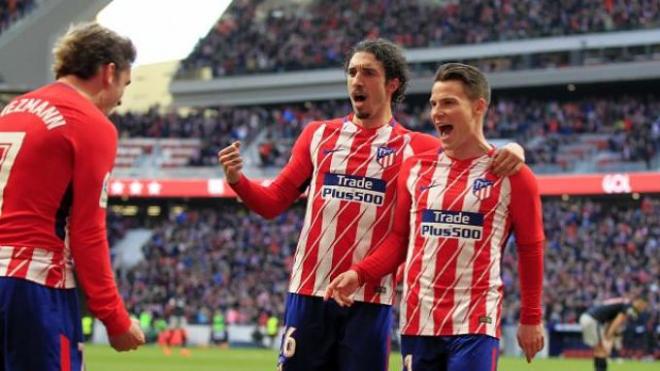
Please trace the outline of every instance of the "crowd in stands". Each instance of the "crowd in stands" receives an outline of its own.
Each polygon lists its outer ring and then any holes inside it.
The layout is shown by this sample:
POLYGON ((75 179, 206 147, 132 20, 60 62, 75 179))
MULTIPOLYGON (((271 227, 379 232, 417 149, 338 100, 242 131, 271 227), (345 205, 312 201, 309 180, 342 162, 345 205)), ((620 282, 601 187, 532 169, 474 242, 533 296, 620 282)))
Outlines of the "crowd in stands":
MULTIPOLYGON (((562 146, 577 142, 582 134, 600 134, 605 138, 595 143, 595 150, 613 152, 619 161, 627 162, 636 161, 645 162, 647 169, 660 149, 660 96, 643 94, 609 97, 589 97, 566 101, 525 97, 495 97, 489 109, 484 129, 488 139, 506 138, 522 144, 526 147, 527 161, 530 165, 555 164, 562 170, 569 170, 574 161, 593 154, 579 153, 573 158, 561 153, 562 146)), ((306 124, 313 120, 341 117, 352 111, 348 101, 327 101, 294 105, 267 107, 258 106, 234 108, 226 107, 193 111, 185 115, 174 113, 161 113, 155 108, 144 114, 127 113, 110 117, 119 129, 120 137, 176 138, 202 138, 201 152, 193 157, 189 166, 213 166, 217 164, 216 152, 237 139, 249 144, 259 131, 266 130, 264 137, 257 144, 261 165, 281 167, 288 161, 292 144, 306 124)), ((435 133, 430 122, 427 101, 420 100, 404 104, 395 116, 410 129, 435 133)))
MULTIPOLYGON (((560 101, 549 99, 535 99, 527 97, 496 97, 490 107, 484 126, 486 137, 490 139, 506 138, 522 144, 526 147, 527 161, 532 166, 542 164, 559 164, 564 170, 573 165, 560 155, 561 145, 575 143, 582 134, 603 134, 607 139, 597 144, 597 149, 618 153, 622 162, 643 161, 649 167, 651 161, 660 150, 660 98, 654 95, 642 96, 637 95, 612 98, 589 97, 571 101, 560 101)), ((350 106, 344 102, 323 103, 320 109, 299 109, 288 107, 282 109, 278 121, 268 126, 269 140, 279 156, 271 159, 269 163, 280 166, 286 162, 290 154, 291 144, 307 120, 325 111, 336 113, 320 117, 335 117, 350 111, 350 106), (276 138, 282 139, 278 147, 276 138)), ((428 105, 424 102, 420 104, 405 103, 397 118, 409 128, 435 134, 429 119, 428 105)))
POLYGON ((590 97, 571 101, 544 100, 523 98, 509 99, 496 99, 489 110, 484 129, 487 138, 511 138, 529 147, 527 162, 532 165, 560 163, 566 169, 571 165, 559 158, 561 145, 573 142, 583 134, 604 134, 608 137, 607 145, 599 143, 600 149, 620 153, 620 161, 644 161, 649 169, 651 160, 660 150, 660 116, 657 111, 660 107, 660 100, 658 96, 625 96, 601 98, 590 97))
MULTIPOLYGON (((611 297, 641 294, 649 299, 652 308, 658 309, 660 268, 660 198, 644 198, 634 203, 626 203, 609 200, 592 200, 579 198, 566 201, 544 200, 543 204, 546 242, 544 297, 546 321, 552 323, 575 323, 582 311, 596 301, 601 301, 611 297)), ((518 269, 515 257, 515 249, 509 248, 503 262, 503 276, 506 297, 505 308, 510 323, 516 319, 520 293, 516 273, 518 269)))
POLYGON ((166 317, 173 313, 176 301, 185 303, 184 316, 192 323, 207 323, 216 309, 224 310, 228 324, 255 323, 263 313, 283 313, 283 299, 287 290, 288 274, 291 268, 299 230, 302 226, 301 208, 297 207, 269 222, 237 205, 225 205, 221 210, 205 209, 182 212, 155 226, 152 238, 143 248, 145 259, 129 272, 120 284, 128 308, 137 313, 149 307, 155 312, 155 317, 166 317))
MULTIPOLYGON (((166 318, 174 312, 176 302, 181 303, 186 319, 192 323, 209 323, 212 312, 223 311, 228 324, 255 324, 267 313, 282 316, 292 260, 303 218, 303 205, 299 204, 272 221, 266 221, 238 204, 228 203, 215 209, 206 208, 189 210, 155 223, 153 237, 143 248, 145 259, 130 271, 119 284, 129 310, 137 314, 145 309, 154 312, 154 318, 166 318)), ((639 201, 616 199, 605 200, 581 198, 567 200, 545 199, 543 203, 546 240, 544 299, 546 322, 551 323, 576 323, 581 312, 598 300, 641 292, 651 303, 650 321, 658 325, 660 261, 660 198, 643 196, 639 201)), ((518 268, 514 242, 510 240, 503 258, 502 273, 505 297, 503 305, 503 323, 517 323, 519 306, 518 268)))
POLYGON ((119 214, 110 210, 107 214, 106 220, 108 241, 110 246, 114 245, 122 239, 130 228, 134 228, 136 224, 136 219, 124 218, 119 214))
POLYGON ((609 131, 610 136, 608 142, 609 151, 621 153, 623 161, 636 161, 641 160, 646 162, 660 151, 660 114, 658 114, 660 107, 660 100, 655 98, 645 101, 630 97, 626 97, 618 102, 609 101, 606 109, 611 111, 613 115, 621 117, 609 131))
POLYGON ((36 0, 0 0, 0 34, 15 22, 31 11, 36 7, 36 0))
MULTIPOLYGON (((579 141, 581 134, 602 135, 595 145, 596 150, 613 154, 619 162, 643 162, 648 170, 652 167, 652 161, 660 152, 660 98, 656 95, 625 95, 609 98, 589 97, 571 101, 562 101, 521 97, 496 97, 490 106, 484 129, 487 139, 505 138, 525 145, 527 163, 532 166, 548 164, 559 166, 559 170, 569 170, 573 164, 561 154, 562 146, 579 141)), ((314 120, 341 117, 352 111, 348 100, 319 102, 271 107, 221 107, 193 110, 185 114, 173 112, 163 113, 156 107, 144 113, 112 114, 111 119, 118 128, 120 138, 200 138, 202 142, 199 152, 193 156, 187 166, 217 166, 217 151, 237 140, 249 144, 259 131, 266 130, 266 135, 258 142, 259 165, 266 167, 281 167, 288 161, 292 145, 306 124, 314 120)), ((428 104, 407 102, 403 104, 396 114, 398 120, 410 129, 436 134, 429 120, 428 104)), ((592 154, 580 153, 572 160, 581 160, 592 154)))
POLYGON ((180 114, 175 112, 161 113, 157 106, 144 113, 136 113, 112 114, 110 118, 118 129, 120 138, 134 138, 138 137, 159 138, 201 138, 202 144, 200 152, 193 157, 188 165, 193 166, 208 166, 217 164, 216 152, 236 140, 249 142, 263 124, 273 121, 272 113, 260 107, 243 108, 223 107, 212 109, 202 109, 194 110, 185 114, 180 114))
MULTIPOLYGON (((505 72, 540 69, 555 69, 569 67, 591 66, 618 63, 652 61, 660 60, 660 43, 647 47, 636 48, 624 47, 619 47, 543 52, 528 54, 508 55, 489 57, 465 58, 458 58, 446 60, 440 62, 458 62, 475 66, 485 73, 505 72)), ((409 65, 414 76, 420 77, 425 76, 433 77, 439 63, 435 62, 411 63, 409 65)))
POLYGON ((425 48, 541 37, 621 30, 654 28, 660 25, 660 7, 656 0, 573 0, 553 1, 531 0, 474 0, 438 2, 419 0, 384 0, 373 2, 354 0, 311 0, 307 2, 275 6, 264 0, 236 0, 181 65, 180 76, 207 66, 213 76, 237 75, 258 72, 274 72, 341 66, 344 53, 356 42, 369 37, 385 37, 406 48, 425 48))

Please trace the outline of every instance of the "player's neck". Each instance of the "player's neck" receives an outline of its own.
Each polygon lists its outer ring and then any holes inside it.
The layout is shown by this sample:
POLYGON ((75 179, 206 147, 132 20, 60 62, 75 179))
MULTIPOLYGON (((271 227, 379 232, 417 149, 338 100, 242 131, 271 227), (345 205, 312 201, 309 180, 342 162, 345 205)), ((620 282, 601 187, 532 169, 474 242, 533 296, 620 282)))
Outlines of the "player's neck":
POLYGON ((91 101, 92 103, 96 103, 96 96, 99 90, 96 86, 95 82, 81 79, 73 75, 68 75, 58 79, 57 82, 63 83, 71 87, 84 97, 91 101))
POLYGON ((358 118, 356 114, 353 117, 353 123, 357 125, 366 129, 374 129, 379 128, 387 124, 392 120, 393 116, 391 110, 388 110, 379 115, 375 115, 371 117, 364 119, 358 118))
POLYGON ((468 141, 464 143, 457 148, 445 149, 444 151, 446 155, 453 159, 458 160, 463 160, 475 158, 482 156, 488 153, 493 147, 486 141, 485 137, 481 136, 480 138, 475 138, 468 141))

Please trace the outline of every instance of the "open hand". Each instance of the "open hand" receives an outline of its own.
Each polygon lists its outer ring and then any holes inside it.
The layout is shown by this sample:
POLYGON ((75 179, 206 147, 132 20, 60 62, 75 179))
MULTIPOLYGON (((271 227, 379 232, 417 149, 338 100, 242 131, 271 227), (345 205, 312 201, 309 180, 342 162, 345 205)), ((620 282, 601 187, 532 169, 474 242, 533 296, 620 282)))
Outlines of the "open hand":
POLYGON ((497 149, 494 155, 494 158, 491 165, 491 169, 494 174, 499 177, 510 176, 518 172, 525 162, 524 149, 519 145, 515 143, 510 143, 501 148, 497 149))
POLYGON ((327 300, 332 297, 340 306, 345 307, 351 306, 353 303, 353 295, 360 285, 357 272, 353 270, 348 270, 338 276, 331 282, 327 288, 324 296, 324 300, 327 300))

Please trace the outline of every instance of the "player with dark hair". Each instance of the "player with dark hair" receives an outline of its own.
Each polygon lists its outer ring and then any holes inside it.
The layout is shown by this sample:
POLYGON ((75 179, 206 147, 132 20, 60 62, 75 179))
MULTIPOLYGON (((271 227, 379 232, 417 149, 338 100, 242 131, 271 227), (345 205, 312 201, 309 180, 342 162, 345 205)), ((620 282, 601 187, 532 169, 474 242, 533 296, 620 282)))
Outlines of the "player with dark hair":
POLYGON ((544 239, 541 204, 535 177, 526 165, 516 174, 500 177, 491 172, 494 150, 483 135, 483 122, 490 100, 490 89, 486 77, 476 68, 461 64, 443 64, 437 72, 430 99, 432 120, 440 138, 442 149, 409 158, 404 162, 399 176, 394 225, 390 233, 367 258, 333 280, 328 287, 325 298, 333 297, 343 307, 353 305, 355 291, 364 284, 378 282, 404 262, 403 294, 401 300, 401 342, 405 371, 451 370, 491 371, 497 368, 503 284, 500 269, 503 250, 511 231, 515 232, 519 264, 522 303, 518 341, 529 362, 543 346, 541 297, 543 273, 543 245, 544 239))
POLYGON ((107 185, 115 158, 118 132, 106 116, 118 104, 131 77, 130 67, 137 53, 131 41, 95 23, 87 23, 73 28, 59 40, 54 51, 55 58, 54 69, 57 81, 13 99, 0 113, 0 370, 80 370, 82 366, 82 334, 74 271, 85 295, 90 311, 105 324, 112 347, 119 351, 135 349, 144 342, 144 336, 138 324, 131 321, 117 290, 111 265, 106 230, 107 185))
POLYGON ((614 298, 603 302, 590 308, 580 316, 579 321, 582 332, 584 343, 593 348, 594 366, 594 371, 607 371, 607 360, 612 350, 615 339, 621 330, 622 331, 627 319, 631 318, 636 319, 640 314, 646 310, 648 303, 644 298, 638 297, 631 301, 625 298, 614 298))
MULTIPOLYGON (((365 257, 388 234, 395 217, 396 181, 401 163, 414 154, 439 147, 437 139, 428 135, 409 131, 396 120, 392 113, 392 105, 403 98, 408 79, 407 65, 401 49, 389 41, 380 39, 359 42, 349 54, 345 66, 348 91, 354 112, 342 118, 312 122, 307 125, 295 143, 290 161, 268 187, 249 180, 241 173, 242 163, 237 142, 219 152, 218 156, 230 185, 249 208, 265 217, 274 217, 284 211, 308 189, 306 214, 297 249, 291 276, 284 321, 285 328, 280 357, 280 369, 290 371, 338 370, 342 371, 385 370, 387 366, 394 286, 392 274, 370 283, 356 294, 357 304, 349 309, 341 308, 335 303, 322 300, 326 287, 334 277, 365 257)), ((514 172, 522 161, 508 151, 501 151, 497 171, 514 172)))

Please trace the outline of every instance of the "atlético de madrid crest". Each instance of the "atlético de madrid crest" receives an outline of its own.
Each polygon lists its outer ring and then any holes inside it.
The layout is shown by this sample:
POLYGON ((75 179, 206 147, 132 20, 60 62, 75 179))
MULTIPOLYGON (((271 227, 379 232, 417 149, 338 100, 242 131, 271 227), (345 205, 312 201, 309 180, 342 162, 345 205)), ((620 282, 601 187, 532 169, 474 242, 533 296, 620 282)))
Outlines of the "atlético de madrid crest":
POLYGON ((392 165, 393 165, 395 157, 395 150, 391 148, 383 146, 377 147, 376 159, 377 163, 381 165, 384 169, 392 165))
POLYGON ((474 180, 472 189, 473 193, 479 200, 483 200, 489 197, 491 193, 493 186, 493 181, 481 178, 474 180))

